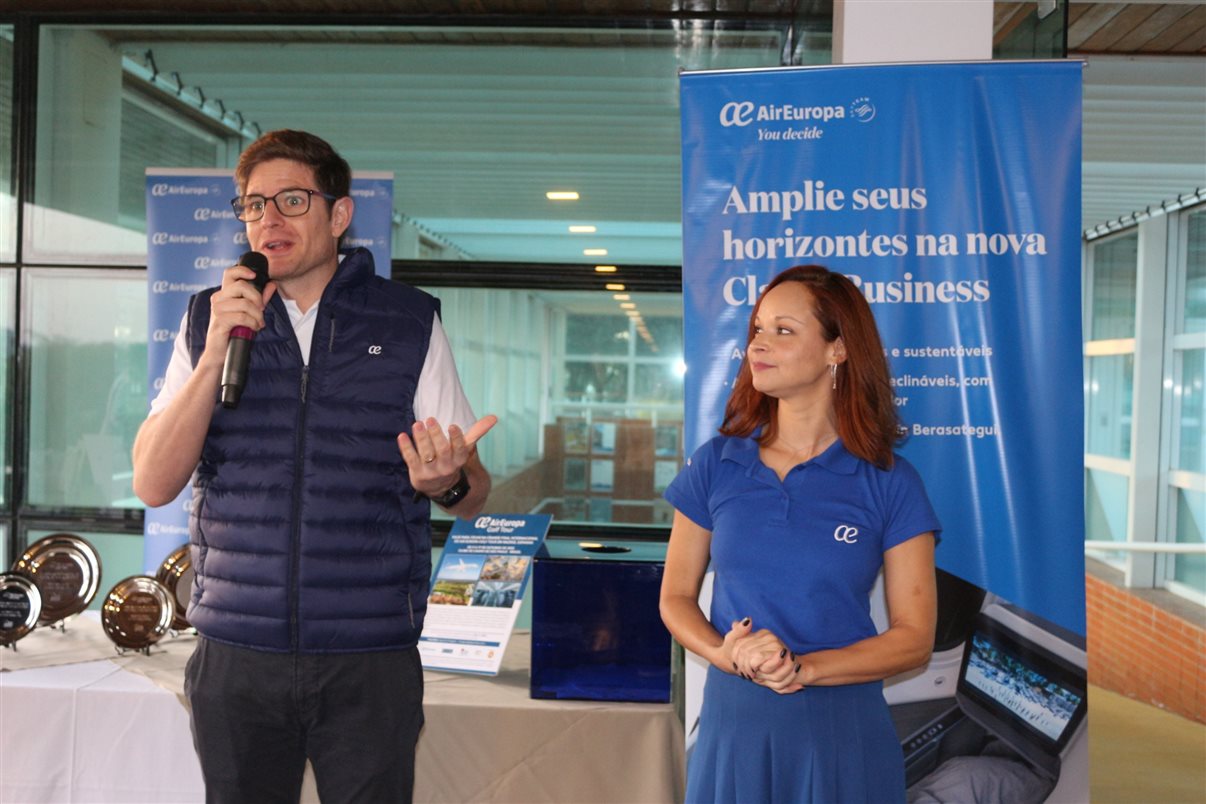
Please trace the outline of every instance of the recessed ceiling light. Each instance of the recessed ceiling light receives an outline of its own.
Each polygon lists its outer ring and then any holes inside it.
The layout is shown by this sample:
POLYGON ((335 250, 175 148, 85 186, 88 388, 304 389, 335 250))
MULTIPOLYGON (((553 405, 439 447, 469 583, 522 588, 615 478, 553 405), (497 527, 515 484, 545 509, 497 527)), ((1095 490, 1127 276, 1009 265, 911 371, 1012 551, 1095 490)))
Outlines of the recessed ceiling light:
POLYGON ((597 227, 593 225, 570 225, 567 230, 571 233, 593 233, 597 232, 597 227))
POLYGON ((636 307, 635 303, 631 302, 622 302, 620 305, 621 308, 628 310, 632 310, 636 307))
POLYGON ((576 191, 549 191, 545 193, 548 200, 559 201, 574 201, 579 200, 579 193, 576 191))
POLYGON ((617 271, 617 267, 614 265, 596 265, 594 271, 601 273, 614 273, 617 271))
POLYGON ((605 256, 608 254, 608 250, 604 248, 587 248, 583 250, 584 256, 605 256))
POLYGON ((611 291, 625 291, 625 285, 621 283, 608 283, 605 285, 605 289, 611 291))
POLYGON ((626 293, 617 293, 612 295, 614 300, 621 301, 625 301, 625 302, 630 300, 630 295, 626 293))

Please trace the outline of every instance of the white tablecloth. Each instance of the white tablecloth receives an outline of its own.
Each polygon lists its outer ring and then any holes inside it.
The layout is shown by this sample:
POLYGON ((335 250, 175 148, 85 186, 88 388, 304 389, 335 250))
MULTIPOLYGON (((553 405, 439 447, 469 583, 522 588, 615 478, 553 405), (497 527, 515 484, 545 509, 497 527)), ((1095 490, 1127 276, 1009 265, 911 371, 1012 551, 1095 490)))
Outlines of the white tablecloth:
MULTIPOLYGON (((19 652, 0 652, 0 802, 202 802, 203 786, 181 697, 183 666, 195 643, 192 637, 167 638, 153 649, 153 654, 116 656, 95 619, 85 616, 72 622, 67 633, 38 630, 19 643, 19 652)), ((503 802, 674 802, 683 800, 683 729, 671 705, 532 700, 528 695, 529 634, 517 633, 511 641, 498 678, 426 672, 425 724, 417 755, 415 801, 420 802, 496 801, 503 802)), ((316 801, 312 780, 308 779, 301 800, 316 801)))
POLYGON ((191 741, 187 713, 177 698, 145 677, 125 670, 108 659, 0 674, 0 800, 7 802, 178 802, 203 800, 203 785, 191 741))

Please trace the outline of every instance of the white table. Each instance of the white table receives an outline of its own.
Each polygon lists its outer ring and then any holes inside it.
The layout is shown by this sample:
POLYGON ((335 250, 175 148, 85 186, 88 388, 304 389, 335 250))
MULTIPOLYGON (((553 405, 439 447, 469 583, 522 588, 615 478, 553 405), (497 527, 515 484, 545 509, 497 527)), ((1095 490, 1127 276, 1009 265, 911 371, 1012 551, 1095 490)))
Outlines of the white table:
POLYGON ((127 671, 111 660, 96 661, 0 674, 0 802, 68 802, 72 801, 179 802, 203 800, 203 786, 191 740, 187 712, 176 697, 143 676, 127 671))
MULTIPOLYGON (((204 790, 180 693, 184 666, 195 640, 189 636, 163 640, 150 656, 115 654, 94 617, 83 616, 70 624, 67 634, 38 630, 19 643, 19 652, 0 651, 0 802, 202 802, 204 790), (67 663, 35 667, 46 661, 67 663)), ((426 672, 425 725, 416 756, 416 802, 496 801, 511 802, 678 802, 684 795, 683 731, 672 705, 532 700, 528 694, 529 635, 518 632, 511 640, 499 677, 490 678, 426 672)), ((301 801, 317 801, 311 778, 307 780, 301 801)))

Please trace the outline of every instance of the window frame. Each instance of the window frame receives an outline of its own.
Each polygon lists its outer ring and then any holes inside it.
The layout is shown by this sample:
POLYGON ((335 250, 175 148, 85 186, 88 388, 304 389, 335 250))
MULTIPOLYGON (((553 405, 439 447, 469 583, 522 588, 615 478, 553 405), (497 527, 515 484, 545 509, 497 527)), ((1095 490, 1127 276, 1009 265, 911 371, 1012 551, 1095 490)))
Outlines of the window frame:
MULTIPOLYGON (((1125 542, 1133 541, 1132 505, 1135 488, 1134 451, 1136 413, 1134 396, 1137 388, 1132 370, 1131 441, 1128 458, 1089 453, 1089 422, 1087 416, 1090 409, 1088 379, 1091 375, 1090 364, 1092 359, 1098 357, 1129 355, 1134 357, 1136 350, 1136 337, 1092 340, 1089 334, 1093 331, 1096 312, 1093 307, 1096 273, 1097 250, 1102 246, 1137 234, 1136 228, 1128 228, 1101 239, 1086 243, 1082 251, 1083 278, 1082 315, 1084 335, 1083 353, 1084 361, 1086 419, 1083 423, 1085 443, 1083 469, 1124 477, 1128 486, 1125 542)), ((1134 553, 1095 550, 1090 553, 1104 562, 1125 572, 1134 553)), ((1086 539, 1091 539, 1093 535, 1086 532, 1086 539)), ((1136 319, 1136 329, 1141 323, 1136 319)), ((1137 265, 1136 277, 1139 282, 1137 265)))
MULTIPOLYGON (((1197 215, 1206 216, 1206 202, 1167 215, 1167 266, 1168 279, 1164 310, 1165 334, 1163 365, 1160 447, 1160 460, 1156 537, 1158 541, 1177 544, 1178 492, 1183 490, 1201 493, 1206 489, 1206 474, 1178 468, 1182 397, 1174 392, 1183 379, 1185 353, 1194 350, 1206 350, 1206 331, 1194 333, 1184 332, 1188 298, 1188 218, 1197 215)), ((1155 564, 1156 585, 1206 607, 1206 589, 1198 589, 1175 579, 1176 563, 1180 554, 1157 554, 1155 564)))

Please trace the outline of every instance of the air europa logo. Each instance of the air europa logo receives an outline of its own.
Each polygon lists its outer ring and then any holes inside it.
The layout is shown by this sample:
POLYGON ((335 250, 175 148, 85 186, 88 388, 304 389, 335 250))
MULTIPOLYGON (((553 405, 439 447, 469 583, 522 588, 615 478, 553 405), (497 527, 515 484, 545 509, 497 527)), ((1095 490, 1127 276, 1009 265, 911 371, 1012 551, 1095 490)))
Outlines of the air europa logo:
POLYGON ((724 104, 720 109, 719 122, 724 127, 738 126, 743 127, 755 122, 783 122, 812 121, 827 122, 831 120, 846 118, 846 109, 841 106, 823 105, 805 106, 790 104, 767 104, 757 105, 749 101, 735 101, 724 104))
POLYGON ((753 120, 754 103, 748 101, 743 102, 733 102, 727 103, 721 108, 719 118, 721 125, 725 127, 749 125, 753 120))
POLYGON ((525 524, 524 520, 498 518, 490 516, 480 516, 474 522, 474 527, 482 529, 495 527, 502 528, 518 528, 525 524))
POLYGON ((203 222, 215 219, 224 219, 233 220, 235 216, 232 209, 210 208, 202 207, 194 210, 193 218, 194 220, 203 222))
POLYGON ((839 525, 835 530, 833 535, 835 540, 843 543, 850 544, 858 543, 858 528, 848 525, 839 525))
POLYGON ((153 232, 150 238, 150 242, 154 245, 159 246, 173 244, 205 244, 209 242, 209 237, 205 235, 191 235, 162 232, 153 232))
POLYGON ((189 185, 180 185, 160 182, 156 183, 151 186, 151 195, 155 197, 162 197, 170 195, 206 195, 210 192, 208 188, 189 185))
POLYGON ((231 259, 227 258, 207 256, 199 256, 194 259, 193 268, 196 270, 208 270, 212 268, 224 268, 232 263, 231 259))

